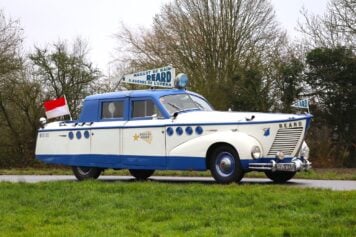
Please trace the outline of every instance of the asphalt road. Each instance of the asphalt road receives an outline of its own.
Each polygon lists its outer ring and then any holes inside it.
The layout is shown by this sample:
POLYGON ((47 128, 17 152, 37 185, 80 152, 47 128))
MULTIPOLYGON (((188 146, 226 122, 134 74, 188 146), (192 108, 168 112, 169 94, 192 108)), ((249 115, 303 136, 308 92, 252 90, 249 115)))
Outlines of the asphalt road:
MULTIPOLYGON (((311 180, 297 179, 293 179, 288 182, 289 183, 283 184, 287 187, 307 187, 328 189, 335 190, 356 190, 356 181, 326 180, 311 180)), ((75 177, 70 175, 0 175, 0 182, 21 182, 32 183, 54 181, 76 181, 75 177)), ((181 183, 199 183, 214 184, 215 182, 213 178, 207 177, 182 177, 160 176, 152 176, 149 180, 158 182, 181 183)), ((241 181, 241 185, 263 185, 274 184, 269 179, 257 178, 245 178, 241 181)), ((98 178, 104 182, 109 182, 124 181, 129 182, 134 180, 134 178, 130 176, 101 176, 98 178)))

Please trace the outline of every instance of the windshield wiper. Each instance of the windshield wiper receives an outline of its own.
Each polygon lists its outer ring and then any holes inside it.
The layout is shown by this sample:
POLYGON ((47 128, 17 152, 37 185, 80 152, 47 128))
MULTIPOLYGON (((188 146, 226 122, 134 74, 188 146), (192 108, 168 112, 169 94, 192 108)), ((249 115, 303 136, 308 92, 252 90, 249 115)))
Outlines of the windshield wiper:
POLYGON ((167 104, 176 109, 179 111, 182 110, 180 107, 172 103, 168 102, 167 103, 167 104))
POLYGON ((177 111, 179 113, 189 111, 201 110, 197 107, 193 108, 188 108, 177 111))

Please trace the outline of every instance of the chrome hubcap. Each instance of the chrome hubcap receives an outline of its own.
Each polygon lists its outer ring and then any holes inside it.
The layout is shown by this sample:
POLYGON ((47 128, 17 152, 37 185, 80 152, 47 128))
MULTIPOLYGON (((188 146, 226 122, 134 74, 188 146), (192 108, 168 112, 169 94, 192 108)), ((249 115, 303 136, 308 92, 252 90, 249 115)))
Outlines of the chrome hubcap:
POLYGON ((231 169, 231 167, 232 163, 230 159, 226 157, 222 158, 224 159, 221 159, 219 166, 220 170, 225 173, 230 171, 231 169))
POLYGON ((78 172, 82 175, 86 175, 90 172, 91 168, 83 167, 77 167, 78 172))
POLYGON ((225 177, 230 175, 234 172, 235 168, 235 161, 233 155, 228 152, 223 152, 219 154, 216 160, 216 170, 219 175, 225 177))

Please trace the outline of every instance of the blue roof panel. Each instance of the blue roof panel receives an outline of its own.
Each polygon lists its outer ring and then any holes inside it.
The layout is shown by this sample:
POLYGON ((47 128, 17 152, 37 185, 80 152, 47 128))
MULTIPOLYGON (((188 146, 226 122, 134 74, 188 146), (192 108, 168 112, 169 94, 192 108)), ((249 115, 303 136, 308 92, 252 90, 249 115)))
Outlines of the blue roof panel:
MULTIPOLYGON (((80 122, 93 122, 100 121, 100 111, 101 101, 114 100, 122 99, 127 101, 126 103, 124 114, 125 114, 124 119, 128 119, 128 111, 130 111, 128 102, 130 98, 145 98, 149 97, 156 101, 158 107, 162 106, 159 101, 160 97, 169 95, 178 94, 191 93, 185 90, 173 89, 152 89, 150 90, 140 90, 124 91, 112 92, 94 95, 88 96, 85 99, 82 110, 80 116, 78 120, 80 122)), ((162 109, 163 114, 165 114, 165 117, 169 117, 168 113, 162 109)))
POLYGON ((155 90, 157 89, 154 89, 150 90, 140 90, 124 91, 112 92, 94 95, 88 96, 84 99, 87 100, 96 100, 115 99, 127 97, 135 97, 133 98, 142 97, 158 97, 174 94, 186 93, 186 91, 185 90, 171 89, 161 89, 155 90))

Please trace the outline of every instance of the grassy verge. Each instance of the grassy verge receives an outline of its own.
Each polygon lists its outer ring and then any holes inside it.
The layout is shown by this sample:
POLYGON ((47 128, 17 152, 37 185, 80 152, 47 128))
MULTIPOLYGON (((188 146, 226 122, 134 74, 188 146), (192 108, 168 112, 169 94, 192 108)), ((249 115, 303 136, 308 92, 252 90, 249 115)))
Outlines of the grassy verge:
POLYGON ((303 189, 274 185, 257 186, 253 185, 182 184, 149 182, 111 182, 90 181, 86 182, 63 182, 30 184, 20 183, 0 183, 0 236, 136 236, 353 236, 356 231, 356 191, 347 191, 339 192, 315 189, 303 189))
MULTIPOLYGON (((298 172, 295 177, 301 179, 318 179, 325 180, 329 179, 338 180, 356 180, 356 169, 313 169, 307 172, 298 172)), ((62 167, 50 166, 52 167, 34 169, 36 168, 12 169, 0 169, 0 175, 72 175, 72 172, 70 168, 62 167)), ((187 176, 210 177, 211 175, 209 171, 202 172, 192 171, 156 171, 154 175, 163 176, 187 176)), ((130 175, 128 170, 121 170, 117 171, 108 169, 110 170, 105 170, 104 175, 130 175)), ((250 172, 245 175, 245 177, 258 178, 265 178, 266 176, 261 172, 250 172)))

